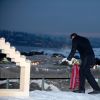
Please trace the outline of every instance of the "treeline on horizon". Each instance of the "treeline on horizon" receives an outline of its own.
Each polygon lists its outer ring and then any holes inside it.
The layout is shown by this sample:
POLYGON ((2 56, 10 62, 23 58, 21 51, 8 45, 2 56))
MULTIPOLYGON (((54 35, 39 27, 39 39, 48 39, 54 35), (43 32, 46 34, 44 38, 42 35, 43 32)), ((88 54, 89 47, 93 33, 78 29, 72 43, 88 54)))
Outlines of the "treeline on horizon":
POLYGON ((45 34, 41 34, 31 33, 21 32, 11 31, 5 30, 1 30, 0 33, 0 37, 4 37, 6 40, 7 41, 11 43, 11 45, 22 46, 30 46, 35 47, 50 48, 62 48, 66 46, 66 45, 70 45, 69 40, 66 40, 68 39, 64 36, 60 36, 45 34))
MULTIPOLYGON (((20 46, 30 46, 35 47, 50 48, 58 48, 71 47, 71 40, 69 39, 69 35, 68 37, 64 35, 58 35, 42 34, 30 33, 24 32, 20 32, 5 30, 0 30, 0 37, 4 37, 6 40, 7 41, 11 43, 11 45, 20 46)), ((96 38, 94 37, 93 37, 89 38, 89 39, 94 49, 95 48, 100 48, 100 37, 96 38)))

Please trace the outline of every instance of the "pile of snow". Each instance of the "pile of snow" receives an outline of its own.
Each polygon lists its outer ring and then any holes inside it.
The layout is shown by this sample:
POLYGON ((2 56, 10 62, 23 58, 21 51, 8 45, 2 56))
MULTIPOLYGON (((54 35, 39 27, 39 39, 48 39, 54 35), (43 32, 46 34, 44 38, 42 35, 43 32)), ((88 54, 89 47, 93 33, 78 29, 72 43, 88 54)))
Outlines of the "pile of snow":
POLYGON ((30 91, 30 96, 28 97, 0 97, 0 100, 99 100, 100 98, 100 94, 91 95, 86 93, 85 94, 81 93, 66 92, 62 92, 58 91, 60 92, 55 91, 57 92, 53 91, 49 92, 45 91, 32 91, 31 93, 30 91))
MULTIPOLYGON (((47 90, 49 88, 53 91, 60 91, 60 89, 59 89, 55 86, 52 84, 47 84, 45 81, 44 83, 44 90, 47 90)), ((39 86, 40 87, 42 88, 42 80, 32 80, 31 83, 37 83, 39 86)))

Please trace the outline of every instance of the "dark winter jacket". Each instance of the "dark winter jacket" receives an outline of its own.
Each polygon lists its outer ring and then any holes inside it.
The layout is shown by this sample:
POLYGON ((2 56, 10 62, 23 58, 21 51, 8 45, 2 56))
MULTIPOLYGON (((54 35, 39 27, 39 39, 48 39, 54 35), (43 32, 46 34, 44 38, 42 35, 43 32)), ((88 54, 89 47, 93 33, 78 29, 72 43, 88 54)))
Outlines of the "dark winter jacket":
POLYGON ((88 39, 84 37, 77 35, 72 41, 72 48, 70 53, 67 59, 69 60, 73 59, 71 58, 75 56, 74 55, 76 52, 76 50, 79 52, 81 60, 86 59, 84 58, 89 56, 90 58, 90 62, 95 62, 93 61, 95 58, 94 53, 91 45, 88 39))

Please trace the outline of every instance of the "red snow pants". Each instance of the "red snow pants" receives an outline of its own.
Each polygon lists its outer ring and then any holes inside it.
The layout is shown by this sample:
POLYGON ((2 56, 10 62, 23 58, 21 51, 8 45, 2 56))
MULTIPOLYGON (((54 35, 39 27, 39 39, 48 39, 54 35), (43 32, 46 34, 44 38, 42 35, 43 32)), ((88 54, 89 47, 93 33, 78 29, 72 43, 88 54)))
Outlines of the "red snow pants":
POLYGON ((70 80, 70 88, 72 91, 77 87, 79 87, 79 65, 78 64, 74 64, 72 67, 72 70, 70 80))

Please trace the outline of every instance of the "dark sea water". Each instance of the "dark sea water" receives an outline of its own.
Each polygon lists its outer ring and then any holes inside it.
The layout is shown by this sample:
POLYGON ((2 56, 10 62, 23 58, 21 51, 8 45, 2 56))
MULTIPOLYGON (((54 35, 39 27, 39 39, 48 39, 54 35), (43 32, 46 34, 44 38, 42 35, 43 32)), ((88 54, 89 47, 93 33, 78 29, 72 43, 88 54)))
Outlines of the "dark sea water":
POLYGON ((62 49, 54 48, 44 48, 36 47, 22 46, 15 46, 18 51, 25 52, 36 51, 40 51, 38 52, 44 51, 44 53, 52 54, 53 53, 59 53, 64 54, 71 49, 66 49, 68 50, 61 48, 62 49))
MULTIPOLYGON (((62 54, 66 56, 68 56, 68 54, 69 54, 71 49, 69 48, 60 48, 62 49, 58 48, 60 49, 56 48, 43 48, 37 47, 23 46, 15 46, 18 51, 25 52, 36 51, 40 51, 38 52, 44 51, 44 53, 49 54, 58 53, 62 54)), ((100 58, 100 48, 93 48, 94 52, 96 57, 100 58)))

